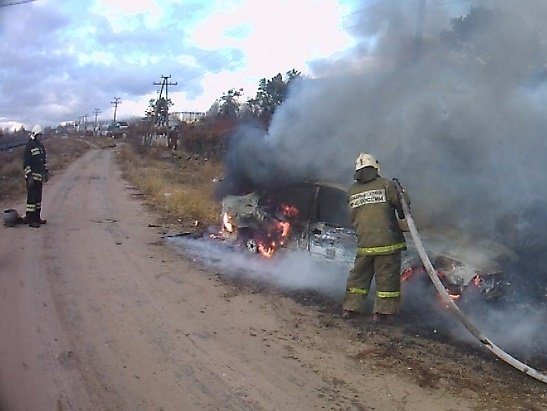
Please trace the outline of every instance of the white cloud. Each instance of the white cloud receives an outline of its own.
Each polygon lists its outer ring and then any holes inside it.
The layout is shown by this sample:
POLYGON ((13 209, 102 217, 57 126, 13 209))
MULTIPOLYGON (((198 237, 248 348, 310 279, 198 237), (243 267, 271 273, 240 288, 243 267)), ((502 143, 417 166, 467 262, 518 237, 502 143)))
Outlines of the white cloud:
POLYGON ((162 10, 157 1, 153 0, 98 0, 91 9, 96 14, 105 17, 109 22, 116 33, 128 29, 135 29, 140 23, 144 22, 148 28, 156 27, 162 15, 162 10))
POLYGON ((202 22, 193 33, 193 39, 202 47, 211 49, 229 47, 244 50, 245 59, 243 69, 262 78, 295 68, 306 73, 307 62, 313 59, 326 57, 351 45, 351 39, 339 29, 342 9, 335 0, 301 0, 297 2, 258 0, 245 0, 238 4, 214 13, 202 22))

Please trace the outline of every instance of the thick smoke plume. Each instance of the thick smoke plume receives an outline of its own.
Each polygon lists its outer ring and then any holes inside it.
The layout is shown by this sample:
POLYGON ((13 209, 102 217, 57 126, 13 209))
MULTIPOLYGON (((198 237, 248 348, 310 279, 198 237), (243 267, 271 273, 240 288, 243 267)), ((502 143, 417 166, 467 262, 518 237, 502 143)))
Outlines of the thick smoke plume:
POLYGON ((351 184, 355 159, 360 151, 370 152, 379 159, 383 174, 388 177, 399 177, 412 198, 414 211, 423 224, 449 221, 460 226, 475 227, 494 233, 502 214, 544 200, 547 193, 547 168, 544 163, 546 119, 544 114, 547 71, 547 37, 541 16, 547 17, 547 5, 534 1, 480 1, 481 8, 470 8, 462 14, 452 15, 450 5, 432 4, 426 8, 423 28, 417 29, 417 0, 372 1, 363 8, 354 26, 356 36, 362 40, 351 53, 335 61, 317 62, 315 78, 295 82, 286 101, 277 110, 267 133, 248 127, 240 129, 233 139, 227 159, 228 175, 224 191, 237 190, 242 180, 259 185, 281 180, 322 179, 351 184), (417 32, 421 32, 421 41, 417 41, 417 32))
MULTIPOLYGON (((424 13, 420 14, 417 0, 366 1, 351 24, 358 42, 350 52, 334 60, 315 62, 313 79, 303 79, 293 83, 287 100, 278 108, 267 133, 250 127, 242 128, 233 136, 227 159, 227 172, 223 192, 235 192, 249 187, 296 180, 329 180, 349 185, 352 181, 354 161, 360 151, 376 155, 384 177, 398 177, 412 199, 412 210, 419 229, 449 225, 498 241, 514 250, 521 259, 513 266, 505 268, 512 274, 511 282, 520 299, 545 306, 547 287, 547 169, 545 159, 547 148, 545 107, 547 102, 547 3, 535 0, 486 0, 478 2, 426 2, 424 13)), ((528 316, 519 309, 514 315, 528 316)), ((545 324, 533 322, 531 328, 545 324)))

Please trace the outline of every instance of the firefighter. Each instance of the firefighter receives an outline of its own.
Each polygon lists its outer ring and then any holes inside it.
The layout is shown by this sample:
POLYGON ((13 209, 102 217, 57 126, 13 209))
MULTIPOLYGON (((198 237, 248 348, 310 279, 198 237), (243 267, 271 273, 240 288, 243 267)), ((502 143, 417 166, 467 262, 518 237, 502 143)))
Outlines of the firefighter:
POLYGON ((47 221, 41 218, 42 185, 48 180, 48 172, 46 160, 46 152, 45 148, 40 140, 40 138, 43 133, 42 129, 39 125, 35 125, 30 133, 30 137, 24 149, 23 163, 27 192, 27 196, 26 213, 23 221, 31 227, 38 228, 43 224, 47 221))
POLYGON ((344 318, 349 318, 361 314, 364 301, 369 292, 373 277, 375 278, 376 290, 373 311, 373 322, 391 322, 394 315, 398 313, 400 304, 400 284, 401 252, 406 249, 405 238, 400 228, 396 214, 403 219, 402 206, 394 182, 379 175, 380 170, 378 161, 370 154, 362 153, 357 157, 354 177, 356 181, 348 190, 348 201, 351 213, 352 224, 357 234, 358 246, 354 266, 350 271, 347 281, 346 292, 342 305, 344 318))

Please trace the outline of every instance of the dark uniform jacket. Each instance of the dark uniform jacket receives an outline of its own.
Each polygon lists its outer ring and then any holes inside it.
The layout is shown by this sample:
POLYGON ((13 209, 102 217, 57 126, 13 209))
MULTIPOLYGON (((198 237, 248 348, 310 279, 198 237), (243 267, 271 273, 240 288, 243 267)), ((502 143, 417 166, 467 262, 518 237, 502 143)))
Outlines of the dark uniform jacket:
POLYGON ((394 181, 378 176, 370 181, 354 183, 348 190, 348 201, 351 211, 352 223, 358 238, 358 255, 378 255, 391 254, 406 249, 404 236, 400 228, 394 210, 403 210, 397 192, 394 181))
POLYGON ((23 166, 25 174, 25 178, 31 178, 36 181, 43 181, 45 175, 47 171, 46 158, 46 153, 45 148, 41 142, 36 139, 29 139, 25 147, 23 159, 23 166))

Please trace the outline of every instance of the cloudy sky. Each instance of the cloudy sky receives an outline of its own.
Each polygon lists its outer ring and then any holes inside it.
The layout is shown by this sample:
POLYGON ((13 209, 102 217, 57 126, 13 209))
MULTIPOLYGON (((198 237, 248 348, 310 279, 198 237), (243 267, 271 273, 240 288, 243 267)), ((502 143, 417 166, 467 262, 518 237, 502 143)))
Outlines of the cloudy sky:
POLYGON ((150 98, 156 98, 161 75, 171 75, 171 81, 179 83, 169 88, 175 111, 206 111, 217 98, 231 88, 243 88, 247 97, 254 97, 259 80, 294 69, 311 76, 309 64, 319 59, 326 59, 351 47, 354 42, 346 30, 353 14, 363 3, 356 0, 125 0, 39 0, 13 5, 24 0, 0 0, 0 121, 50 125, 88 115, 92 119, 95 107, 101 109, 100 118, 112 119, 114 97, 120 97, 122 102, 118 109, 118 118, 143 114, 150 98))

